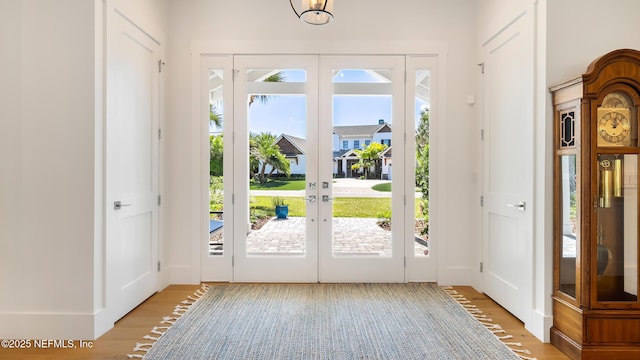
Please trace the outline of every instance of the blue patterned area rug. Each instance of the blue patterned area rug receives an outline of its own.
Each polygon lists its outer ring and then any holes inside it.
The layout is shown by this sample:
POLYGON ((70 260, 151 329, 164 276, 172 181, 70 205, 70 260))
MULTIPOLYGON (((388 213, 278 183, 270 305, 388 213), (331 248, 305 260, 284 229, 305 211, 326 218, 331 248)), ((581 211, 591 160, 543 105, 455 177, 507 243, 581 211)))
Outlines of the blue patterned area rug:
POLYGON ((165 317, 163 326, 155 327, 145 343, 138 343, 130 357, 143 357, 149 359, 394 359, 521 359, 515 353, 471 313, 437 284, 429 283, 412 283, 408 284, 223 284, 206 286, 187 302, 177 307, 173 317, 165 317))

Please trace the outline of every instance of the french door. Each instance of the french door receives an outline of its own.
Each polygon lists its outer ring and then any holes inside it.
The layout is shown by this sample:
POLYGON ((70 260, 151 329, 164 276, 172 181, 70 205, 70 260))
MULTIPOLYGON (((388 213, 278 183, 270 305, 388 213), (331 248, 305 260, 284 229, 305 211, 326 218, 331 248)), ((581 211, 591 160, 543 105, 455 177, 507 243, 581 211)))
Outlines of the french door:
POLYGON ((418 196, 415 186, 415 150, 414 133, 420 114, 418 97, 422 97, 422 109, 429 100, 418 88, 429 87, 429 65, 405 85, 405 56, 253 56, 204 57, 201 70, 207 108, 201 107, 209 121, 206 147, 211 159, 206 176, 210 185, 207 204, 209 231, 202 258, 202 279, 212 281, 321 282, 401 282, 407 280, 423 280, 434 276, 435 263, 429 254, 428 241, 415 236, 418 196), (431 270, 413 270, 413 276, 405 278, 405 263, 412 264, 415 269, 431 266, 431 270), (410 86, 415 99, 405 100, 405 86, 410 86), (287 205, 287 215, 279 212, 275 205, 287 205), (224 85, 233 78, 233 85, 224 85))
POLYGON ((237 166, 235 170, 234 245, 234 281, 315 282, 318 278, 319 198, 317 149, 318 145, 318 61, 316 56, 235 56, 234 67, 236 72, 234 92, 234 161, 237 166), (282 174, 291 176, 293 170, 302 183, 301 190, 271 190, 267 185, 282 174), (291 214, 275 216, 275 205, 279 198, 291 214), (294 215, 294 207, 299 209, 294 215))
MULTIPOLYGON (((318 162, 322 184, 321 197, 331 201, 321 201, 319 210, 321 229, 319 281, 332 282, 404 282, 404 228, 401 223, 404 216, 404 171, 403 150, 405 126, 404 115, 404 56, 323 56, 320 60, 321 79, 320 84, 320 110, 318 162), (375 197, 383 194, 366 191, 376 186, 375 181, 384 179, 389 188, 384 197, 375 197), (344 200, 353 203, 344 214, 339 216, 337 206, 344 200), (380 209, 372 213, 357 215, 361 209, 380 209), (345 180, 350 182, 346 187, 339 186, 345 180), (378 153, 373 147, 380 144, 378 153), (324 190, 325 181, 330 185, 324 190), (391 228, 381 228, 383 224, 391 228), (369 112, 367 108, 376 108, 369 112)), ((414 192, 411 186, 411 200, 414 192)))

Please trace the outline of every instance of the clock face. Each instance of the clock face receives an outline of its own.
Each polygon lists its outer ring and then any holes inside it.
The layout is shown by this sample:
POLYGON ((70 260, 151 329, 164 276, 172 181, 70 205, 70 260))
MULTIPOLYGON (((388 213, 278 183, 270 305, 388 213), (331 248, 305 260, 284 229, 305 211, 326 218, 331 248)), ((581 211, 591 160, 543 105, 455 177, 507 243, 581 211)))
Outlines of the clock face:
POLYGON ((624 145, 625 140, 629 137, 631 128, 627 109, 602 109, 598 109, 598 133, 599 137, 598 141, 598 145, 617 145, 619 146, 624 145))

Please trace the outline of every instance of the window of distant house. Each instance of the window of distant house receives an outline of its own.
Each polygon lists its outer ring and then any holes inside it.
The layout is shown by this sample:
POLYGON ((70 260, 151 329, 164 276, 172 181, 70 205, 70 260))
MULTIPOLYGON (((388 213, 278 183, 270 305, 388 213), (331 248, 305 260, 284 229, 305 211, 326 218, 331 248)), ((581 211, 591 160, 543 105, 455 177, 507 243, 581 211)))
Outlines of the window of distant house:
POLYGON ((391 140, 389 139, 382 139, 381 142, 384 146, 385 143, 389 148, 391 145, 391 140))
POLYGON ((342 147, 343 149, 347 149, 349 148, 348 145, 348 141, 343 141, 342 147))
POLYGON ((360 141, 358 140, 354 140, 354 149, 360 149, 360 141))
POLYGON ((365 143, 365 147, 370 145, 371 141, 369 140, 365 140, 364 145, 365 143))

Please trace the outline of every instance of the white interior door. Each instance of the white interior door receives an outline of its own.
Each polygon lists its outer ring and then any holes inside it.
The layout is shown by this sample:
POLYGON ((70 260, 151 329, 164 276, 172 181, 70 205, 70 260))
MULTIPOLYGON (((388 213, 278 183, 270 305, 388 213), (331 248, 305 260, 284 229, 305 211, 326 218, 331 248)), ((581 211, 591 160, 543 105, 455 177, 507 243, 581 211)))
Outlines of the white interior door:
POLYGON ((525 321, 527 308, 531 309, 532 263, 532 212, 533 130, 533 58, 531 33, 524 24, 526 18, 521 18, 495 37, 485 45, 484 82, 485 105, 484 112, 484 193, 483 224, 484 238, 482 290, 516 316, 525 321))
POLYGON ((106 172, 106 185, 107 293, 107 304, 116 320, 157 291, 158 269, 158 102, 158 54, 159 44, 118 12, 111 12, 109 16, 108 28, 107 63, 106 172))

